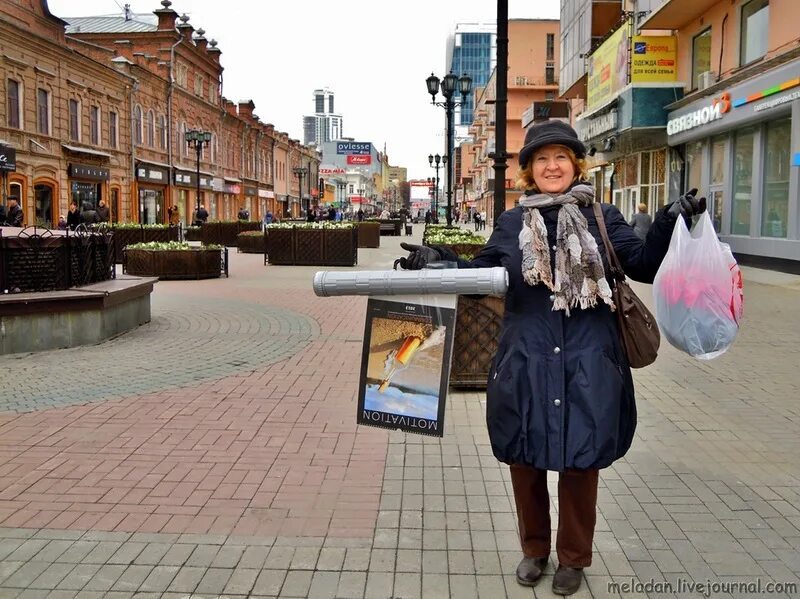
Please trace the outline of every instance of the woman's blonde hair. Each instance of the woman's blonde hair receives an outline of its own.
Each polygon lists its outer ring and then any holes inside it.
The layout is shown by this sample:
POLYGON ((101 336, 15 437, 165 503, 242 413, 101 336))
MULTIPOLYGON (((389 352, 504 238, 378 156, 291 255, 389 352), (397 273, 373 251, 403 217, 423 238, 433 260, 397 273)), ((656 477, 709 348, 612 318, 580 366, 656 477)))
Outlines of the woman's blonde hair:
MULTIPOLYGON (((536 153, 535 151, 533 156, 524 167, 520 168, 517 173, 517 179, 515 185, 516 188, 526 191, 532 191, 536 193, 540 191, 536 185, 533 176, 532 167, 536 153)), ((585 159, 577 157, 574 151, 570 147, 557 145, 563 148, 573 165, 575 172, 575 176, 572 182, 588 182, 588 177, 586 163, 585 159)))

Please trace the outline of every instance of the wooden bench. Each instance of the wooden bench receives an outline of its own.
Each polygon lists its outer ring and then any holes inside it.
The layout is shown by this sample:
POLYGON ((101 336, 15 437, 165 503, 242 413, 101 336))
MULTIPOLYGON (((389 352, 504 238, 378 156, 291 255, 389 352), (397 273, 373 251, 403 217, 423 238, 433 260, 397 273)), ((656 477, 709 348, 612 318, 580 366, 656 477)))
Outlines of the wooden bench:
POLYGON ((398 235, 395 224, 392 222, 385 223, 381 221, 380 226, 380 235, 398 235))

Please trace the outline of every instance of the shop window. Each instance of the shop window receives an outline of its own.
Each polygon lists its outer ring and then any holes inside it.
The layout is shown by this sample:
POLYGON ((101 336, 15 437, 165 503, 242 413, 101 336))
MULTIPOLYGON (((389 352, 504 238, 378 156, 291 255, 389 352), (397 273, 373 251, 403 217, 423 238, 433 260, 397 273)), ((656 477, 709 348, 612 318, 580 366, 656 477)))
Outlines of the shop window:
POLYGON ((118 148, 118 114, 113 111, 109 111, 109 143, 110 147, 114 148, 118 148))
POLYGON ((50 94, 48 90, 40 88, 37 91, 37 132, 44 135, 50 135, 50 94))
POLYGON ((90 132, 91 144, 96 145, 100 145, 100 109, 96 106, 90 106, 90 132))
POLYGON ((695 89, 701 89, 705 87, 705 74, 711 71, 711 43, 712 41, 711 28, 708 28, 694 37, 692 44, 692 87, 695 89))
POLYGON ((687 144, 686 157, 686 189, 702 189, 703 154, 704 146, 703 142, 692 142, 687 144))
POLYGON ((21 96, 22 92, 20 82, 13 79, 7 79, 7 123, 8 127, 18 129, 22 128, 21 117, 22 112, 21 107, 21 96))
POLYGON ((724 183, 724 172, 725 144, 726 140, 725 136, 717 136, 712 139, 711 144, 711 185, 724 183))
POLYGON ((71 201, 75 201, 80 211, 87 209, 96 210, 98 204, 101 198, 101 193, 102 185, 98 183, 90 183, 74 181, 71 184, 71 201))
POLYGON ((741 12, 740 47, 740 64, 745 65, 765 55, 767 51, 769 24, 769 0, 751 0, 742 6, 741 12))
POLYGON ((69 130, 70 140, 75 141, 80 141, 80 103, 74 99, 69 99, 69 130))
POLYGON ((111 221, 115 223, 119 222, 119 218, 121 213, 120 198, 120 192, 118 188, 112 188, 110 191, 110 203, 111 221))
POLYGON ((8 199, 16 199, 19 205, 24 209, 23 203, 22 184, 15 182, 11 182, 9 185, 8 199))
POLYGON ((161 222, 162 205, 164 200, 162 191, 158 190, 143 188, 139 188, 139 205, 140 223, 145 224, 156 224, 161 222))
POLYGON ((791 163, 790 154, 791 118, 769 121, 766 130, 763 201, 762 206, 762 228, 761 233, 763 237, 785 238, 787 233, 789 186, 791 163))
POLYGON ((752 190, 752 180, 754 153, 755 130, 751 127, 737 131, 734 141, 734 155, 733 178, 734 188, 731 233, 735 235, 750 235, 750 225, 752 190))
POLYGON ((53 220, 53 190, 52 186, 45 184, 37 184, 34 186, 35 216, 35 222, 39 225, 47 227, 52 226, 53 220))

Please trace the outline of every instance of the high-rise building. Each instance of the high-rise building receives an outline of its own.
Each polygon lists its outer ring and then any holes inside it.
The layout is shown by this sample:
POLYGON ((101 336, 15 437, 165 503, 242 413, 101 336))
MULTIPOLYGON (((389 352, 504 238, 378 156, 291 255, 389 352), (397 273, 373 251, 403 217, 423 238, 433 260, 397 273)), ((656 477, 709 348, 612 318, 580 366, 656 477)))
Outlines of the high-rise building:
POLYGON ((312 144, 321 145, 322 143, 343 138, 342 123, 342 116, 334 113, 334 93, 327 88, 314 90, 314 114, 303 116, 304 145, 312 144))
MULTIPOLYGON (((452 71, 455 75, 460 76, 465 73, 472 78, 473 89, 485 86, 496 65, 496 23, 461 23, 456 25, 454 33, 447 38, 446 61, 448 71, 452 71)), ((473 121, 474 98, 470 93, 463 106, 456 107, 454 117, 456 142, 464 141, 469 137, 468 130, 473 121)))

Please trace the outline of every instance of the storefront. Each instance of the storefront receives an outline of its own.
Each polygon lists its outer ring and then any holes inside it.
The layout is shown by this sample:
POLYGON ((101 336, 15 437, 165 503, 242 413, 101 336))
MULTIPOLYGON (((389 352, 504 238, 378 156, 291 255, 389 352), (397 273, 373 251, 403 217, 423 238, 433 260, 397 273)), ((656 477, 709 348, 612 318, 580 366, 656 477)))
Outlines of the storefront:
POLYGON ((162 223, 167 213, 169 166, 151 163, 139 162, 136 167, 136 175, 138 194, 138 206, 139 222, 145 224, 162 223))
POLYGON ((260 216, 258 208, 258 186, 246 184, 242 186, 244 198, 242 205, 247 212, 250 220, 259 220, 260 216))
POLYGON ((209 219, 215 219, 213 212, 213 196, 212 175, 201 171, 200 176, 199 194, 197 183, 197 173, 176 168, 174 172, 174 183, 176 187, 177 200, 176 202, 182 222, 192 222, 194 214, 198 205, 203 205, 209 213, 209 219))
POLYGON ((76 202, 80 211, 89 209, 96 210, 99 202, 105 200, 108 191, 109 169, 104 167, 86 164, 68 163, 68 183, 71 202, 76 202))
POLYGON ((681 106, 670 113, 667 128, 668 142, 683 159, 683 189, 698 188, 708 199, 709 210, 716 229, 737 254, 752 258, 752 262, 763 262, 800 271, 800 171, 791 158, 800 148, 800 60, 795 60, 725 90, 681 106))
POLYGON ((223 197, 221 211, 219 218, 220 220, 231 221, 236 221, 239 207, 239 199, 242 189, 242 183, 240 179, 224 177, 223 197))
POLYGON ((260 215, 259 219, 263 220, 263 217, 268 211, 275 215, 275 196, 274 191, 261 188, 257 188, 257 192, 260 215))

